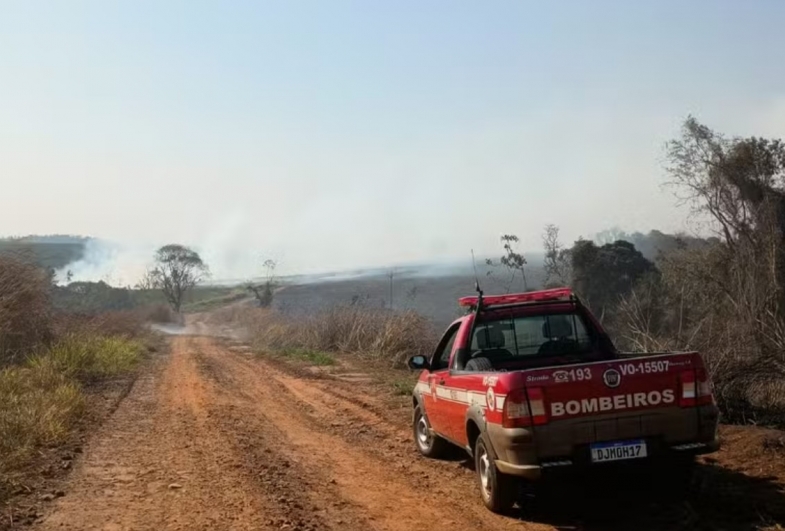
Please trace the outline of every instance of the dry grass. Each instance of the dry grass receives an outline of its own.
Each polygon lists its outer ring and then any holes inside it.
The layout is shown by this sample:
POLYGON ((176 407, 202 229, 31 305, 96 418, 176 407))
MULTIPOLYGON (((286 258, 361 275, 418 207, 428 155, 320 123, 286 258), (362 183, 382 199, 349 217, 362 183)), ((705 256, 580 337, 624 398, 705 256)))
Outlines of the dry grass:
POLYGON ((52 340, 52 314, 49 297, 50 281, 46 273, 32 263, 23 255, 2 255, 0 259, 0 366, 15 362, 23 358, 41 345, 52 340))
POLYGON ((33 368, 45 367, 50 366, 51 370, 83 382, 90 382, 98 379, 114 377, 128 372, 134 369, 139 361, 144 350, 144 346, 139 342, 119 337, 86 336, 68 335, 43 354, 32 357, 27 364, 33 368))
POLYGON ((153 323, 167 324, 172 323, 178 323, 181 321, 181 317, 173 311, 169 305, 165 304, 158 304, 143 308, 140 312, 145 321, 153 323))
POLYGON ((26 466, 34 460, 42 447, 56 445, 64 441, 73 430, 86 405, 85 385, 131 373, 146 349, 139 339, 146 336, 145 315, 140 312, 119 311, 93 315, 56 314, 52 310, 50 296, 52 285, 50 276, 21 255, 0 256, 0 502, 8 495, 15 480, 26 466))
POLYGON ((55 335, 59 338, 74 334, 85 335, 118 336, 128 338, 133 338, 145 335, 147 331, 145 324, 146 320, 145 312, 130 310, 117 310, 94 314, 59 313, 55 316, 54 323, 55 335))
POLYGON ((431 352, 437 338, 431 323, 424 317, 413 312, 393 312, 359 306, 336 306, 329 310, 302 317, 286 316, 272 310, 257 308, 232 308, 224 312, 218 312, 220 321, 238 324, 247 330, 255 346, 259 349, 281 351, 289 349, 304 349, 317 352, 338 352, 387 361, 391 367, 403 367, 409 356, 431 352))
POLYGON ((31 366, 10 368, 0 371, 0 473, 5 472, 13 466, 23 465, 37 446, 53 444, 59 442, 66 437, 73 422, 81 412, 84 404, 84 397, 79 384, 58 370, 54 364, 40 363, 31 366))
POLYGON ((127 374, 136 367, 144 351, 143 345, 136 341, 118 337, 105 337, 90 335, 69 335, 50 347, 44 349, 24 362, 0 371, 0 501, 6 496, 17 472, 22 469, 35 457, 37 448, 59 444, 69 436, 85 407, 86 399, 83 384, 127 374))

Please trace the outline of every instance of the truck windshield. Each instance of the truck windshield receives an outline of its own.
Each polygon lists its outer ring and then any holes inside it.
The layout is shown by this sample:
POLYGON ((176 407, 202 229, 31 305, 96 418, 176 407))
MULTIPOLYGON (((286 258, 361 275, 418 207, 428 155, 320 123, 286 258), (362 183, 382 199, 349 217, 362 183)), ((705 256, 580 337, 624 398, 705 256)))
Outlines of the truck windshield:
POLYGON ((478 323, 474 331, 471 344, 471 352, 485 352, 494 357, 541 357, 579 354, 592 350, 593 343, 581 316, 575 313, 556 314, 513 317, 485 321, 478 323))

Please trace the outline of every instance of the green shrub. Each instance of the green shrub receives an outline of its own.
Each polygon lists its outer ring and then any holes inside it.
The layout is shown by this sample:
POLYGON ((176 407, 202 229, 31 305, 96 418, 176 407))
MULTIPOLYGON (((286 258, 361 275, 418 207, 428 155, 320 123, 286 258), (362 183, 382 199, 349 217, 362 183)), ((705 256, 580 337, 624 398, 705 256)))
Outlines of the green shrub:
POLYGON ((135 341, 117 337, 109 337, 78 335, 70 335, 65 337, 43 354, 34 357, 28 362, 31 367, 44 366, 53 364, 56 370, 67 376, 76 378, 83 381, 116 376, 132 370, 140 360, 143 350, 143 346, 135 341))
POLYGON ((409 376, 403 376, 396 379, 391 382, 392 390, 393 394, 397 396, 410 396, 414 389, 418 377, 417 373, 409 376))

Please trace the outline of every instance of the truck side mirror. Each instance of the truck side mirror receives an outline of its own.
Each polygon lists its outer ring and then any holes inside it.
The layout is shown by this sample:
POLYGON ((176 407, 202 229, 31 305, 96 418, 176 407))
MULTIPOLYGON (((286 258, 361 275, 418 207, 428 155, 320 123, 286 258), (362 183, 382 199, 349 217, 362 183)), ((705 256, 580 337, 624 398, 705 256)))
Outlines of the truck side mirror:
POLYGON ((428 369, 429 365, 428 361, 426 357, 421 355, 417 355, 412 357, 408 360, 408 367, 413 370, 419 370, 428 369))

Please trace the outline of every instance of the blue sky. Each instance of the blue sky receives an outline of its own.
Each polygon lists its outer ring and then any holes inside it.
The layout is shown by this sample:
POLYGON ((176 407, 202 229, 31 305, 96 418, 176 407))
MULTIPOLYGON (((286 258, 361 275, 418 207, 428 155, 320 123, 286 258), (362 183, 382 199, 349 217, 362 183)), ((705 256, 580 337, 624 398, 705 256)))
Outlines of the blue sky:
POLYGON ((146 257, 153 246, 176 240, 202 249, 219 277, 252 273, 262 255, 277 257, 286 271, 302 272, 466 257, 472 247, 480 254, 496 253, 500 233, 518 233, 527 249, 539 249, 542 226, 556 222, 567 241, 616 225, 631 230, 691 228, 667 191, 663 191, 662 147, 689 113, 726 134, 780 136, 785 132, 785 58, 785 2, 601 2, 318 1, 306 2, 0 2, 0 234, 79 233, 110 239, 146 257))

